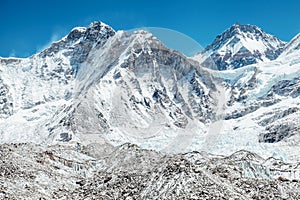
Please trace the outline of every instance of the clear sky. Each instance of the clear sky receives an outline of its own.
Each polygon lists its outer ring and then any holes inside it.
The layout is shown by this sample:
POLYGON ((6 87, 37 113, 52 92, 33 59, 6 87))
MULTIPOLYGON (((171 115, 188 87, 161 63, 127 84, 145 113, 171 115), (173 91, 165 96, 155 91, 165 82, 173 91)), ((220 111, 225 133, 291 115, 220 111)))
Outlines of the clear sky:
POLYGON ((0 0, 0 16, 1 20, 0 37, 0 56, 5 57, 10 56, 25 57, 35 53, 50 44, 51 41, 59 39, 68 33, 74 26, 87 26, 93 21, 102 21, 110 25, 116 30, 127 30, 142 27, 160 27, 172 29, 178 31, 187 35, 194 39, 204 46, 212 42, 215 37, 233 24, 237 22, 244 24, 253 24, 258 26, 267 32, 275 35, 284 41, 288 41, 298 33, 300 33, 300 0, 286 0, 282 1, 276 0, 200 0, 168 0, 152 0, 148 1, 138 0, 85 0, 81 1, 77 0, 36 0, 0 0))

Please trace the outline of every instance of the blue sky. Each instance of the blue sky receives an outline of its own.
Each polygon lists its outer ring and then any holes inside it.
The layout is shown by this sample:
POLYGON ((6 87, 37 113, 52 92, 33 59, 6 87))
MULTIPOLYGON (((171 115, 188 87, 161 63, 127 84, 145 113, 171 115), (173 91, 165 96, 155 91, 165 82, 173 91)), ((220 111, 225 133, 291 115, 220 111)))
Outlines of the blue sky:
POLYGON ((26 57, 49 45, 51 41, 59 39, 70 31, 74 26, 87 26, 93 21, 102 21, 110 25, 116 30, 127 30, 142 27, 161 27, 176 30, 189 36, 204 46, 212 42, 215 37, 236 22, 257 25, 267 32, 276 35, 281 39, 287 41, 300 32, 300 0, 271 1, 263 0, 230 0, 226 1, 216 0, 185 0, 179 1, 175 0, 171 1, 155 0, 148 1, 138 0, 125 0, 121 1, 101 0, 86 0, 82 1, 74 0, 65 1, 61 0, 42 1, 26 0, 0 0, 0 6, 1 10, 0 15, 1 19, 0 38, 0 56, 5 57, 9 56, 26 57))

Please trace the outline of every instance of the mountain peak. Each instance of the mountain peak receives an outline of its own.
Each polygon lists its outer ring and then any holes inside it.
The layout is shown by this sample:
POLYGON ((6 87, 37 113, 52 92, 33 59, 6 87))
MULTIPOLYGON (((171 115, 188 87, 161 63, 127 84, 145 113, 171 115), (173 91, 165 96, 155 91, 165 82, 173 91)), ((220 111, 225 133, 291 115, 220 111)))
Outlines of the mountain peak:
POLYGON ((235 23, 229 28, 229 30, 236 29, 241 31, 242 32, 251 32, 255 31, 258 32, 263 33, 262 29, 260 27, 253 25, 249 24, 245 24, 235 23))
POLYGON ((112 27, 100 21, 95 21, 93 22, 87 27, 87 31, 92 31, 92 30, 96 31, 100 31, 100 32, 104 30, 111 31, 115 32, 112 27))
POLYGON ((56 54, 57 54, 69 57, 70 61, 71 69, 72 74, 76 75, 80 65, 82 63, 86 60, 92 48, 99 48, 104 45, 109 38, 115 35, 115 31, 109 26, 102 22, 99 21, 91 23, 88 27, 79 27, 73 28, 69 34, 57 42, 52 43, 50 47, 47 48, 37 55, 43 58, 49 57, 52 58, 56 54))
POLYGON ((97 28, 95 27, 109 26, 101 21, 95 21, 89 24, 91 25, 87 26, 90 28, 94 28, 92 27, 97 28))
POLYGON ((72 29, 72 30, 66 37, 67 40, 77 40, 81 38, 84 40, 88 40, 92 42, 94 42, 100 38, 100 39, 107 36, 108 37, 114 35, 115 31, 108 25, 100 21, 94 21, 96 22, 92 22, 88 27, 77 27, 72 29))
POLYGON ((234 23, 227 31, 230 31, 239 35, 247 34, 243 36, 249 37, 251 38, 251 34, 254 35, 256 40, 258 40, 264 38, 277 38, 279 40, 278 38, 274 36, 267 33, 259 27, 255 25, 247 24, 234 23))
POLYGON ((54 43, 48 48, 41 52, 41 56, 51 55, 51 53, 56 53, 61 50, 65 50, 69 49, 73 51, 73 49, 78 49, 75 47, 80 47, 81 49, 89 51, 93 45, 97 45, 100 46, 104 44, 109 37, 114 36, 115 32, 111 27, 100 21, 97 21, 92 23, 87 27, 76 27, 71 30, 69 34, 59 41, 54 43))
POLYGON ((253 36, 256 40, 258 40, 264 37, 268 38, 270 35, 266 33, 260 28, 259 27, 254 25, 246 24, 234 23, 231 27, 226 30, 221 34, 216 37, 216 41, 218 39, 222 39, 225 43, 226 41, 226 40, 230 39, 233 37, 238 37, 243 36, 241 37, 246 38, 248 37, 253 40, 253 36))
POLYGON ((240 29, 238 30, 243 29, 247 26, 255 27, 253 25, 247 24, 242 24, 238 22, 234 23, 229 29, 226 30, 236 29, 240 29))
POLYGON ((285 43, 276 37, 265 32, 259 27, 254 25, 246 24, 235 23, 221 34, 216 37, 212 44, 207 46, 202 54, 208 56, 212 58, 216 64, 218 69, 222 70, 229 69, 233 69, 256 63, 264 61, 275 60, 281 53, 285 43))

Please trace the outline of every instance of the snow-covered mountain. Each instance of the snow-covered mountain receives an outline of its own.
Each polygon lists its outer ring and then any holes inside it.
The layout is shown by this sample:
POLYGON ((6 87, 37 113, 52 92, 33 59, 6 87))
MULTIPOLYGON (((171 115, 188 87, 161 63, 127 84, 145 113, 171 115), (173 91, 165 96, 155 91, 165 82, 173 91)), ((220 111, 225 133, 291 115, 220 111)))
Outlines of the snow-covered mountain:
POLYGON ((39 143, 48 138, 50 132, 47 124, 66 103, 70 103, 74 96, 75 81, 79 67, 86 59, 92 48, 100 48, 109 38, 115 34, 115 30, 101 22, 96 22, 85 28, 75 28, 65 37, 59 41, 54 43, 48 48, 37 54, 25 59, 13 58, 1 58, 0 62, 0 77, 1 99, 0 103, 1 109, 0 117, 1 143, 12 142, 34 142, 39 143))
POLYGON ((78 198, 101 196, 106 199, 112 199, 129 196, 138 198, 177 199, 184 196, 188 198, 260 198, 278 198, 299 199, 300 125, 300 44, 299 35, 286 44, 275 37, 265 33, 256 26, 236 24, 222 34, 200 55, 190 58, 165 46, 154 36, 144 31, 136 31, 130 34, 124 31, 115 31, 109 26, 101 22, 94 22, 90 26, 74 28, 69 34, 41 52, 27 58, 0 58, 0 152, 1 156, 0 197, 30 198, 33 193, 36 198, 42 197, 49 199, 65 197, 78 198), (13 191, 21 191, 15 195, 13 191), (216 65, 218 70, 212 69, 216 65))
MULTIPOLYGON (((41 52, 25 59, 11 58, 1 58, 0 74, 1 92, 1 105, 0 143, 28 142, 53 144, 62 142, 87 144, 97 141, 105 141, 114 145, 132 142, 146 148, 170 152, 183 152, 197 150, 204 150, 219 154, 230 154, 241 149, 251 150, 261 155, 278 157, 288 161, 293 160, 300 160, 298 153, 299 134, 298 119, 299 70, 298 36, 287 44, 281 56, 274 60, 257 63, 233 70, 217 71, 205 68, 196 60, 188 58, 179 52, 166 48, 155 36, 143 31, 137 31, 130 34, 123 31, 116 32, 109 26, 101 22, 94 22, 88 28, 81 27, 75 28, 65 37, 41 52)), ((245 38, 237 43, 250 48, 254 41, 260 41, 260 45, 254 45, 264 50, 284 45, 277 38, 264 33, 255 26, 236 24, 219 37, 227 40, 229 46, 234 38, 245 38)), ((205 49, 220 51, 221 46, 215 42, 205 49)), ((210 65, 214 65, 213 58, 210 65)))
MULTIPOLYGON (((166 48, 155 36, 143 31, 137 31, 130 34, 123 31, 116 32, 109 26, 101 22, 96 22, 85 28, 81 27, 75 28, 65 37, 41 52, 25 59, 11 58, 2 58, 0 79, 1 87, 1 113, 0 133, 1 143, 22 142, 48 143, 69 142, 86 144, 103 140, 115 145, 131 142, 146 148, 176 152, 199 150, 207 150, 212 152, 229 154, 241 149, 245 149, 270 156, 278 154, 284 159, 290 160, 297 156, 294 150, 298 148, 298 93, 299 67, 298 36, 286 45, 281 56, 273 61, 265 61, 233 70, 217 71, 206 69, 195 60, 187 58, 182 53, 166 48), (224 152, 223 146, 231 147, 224 152), (291 150, 290 143, 295 145, 291 150), (268 146, 265 142, 274 144, 268 146), (238 136, 238 140, 231 139, 238 136)), ((217 38, 220 43, 216 41, 205 49, 217 53, 220 49, 231 46, 235 49, 242 44, 246 48, 257 47, 264 53, 269 48, 275 49, 284 45, 277 38, 264 33, 256 26, 236 24, 217 38), (235 39, 239 38, 238 43, 232 43, 235 39), (261 45, 252 42, 258 41, 261 45)))
POLYGON ((217 89, 210 75, 194 61, 187 58, 182 54, 167 48, 153 36, 143 31, 139 31, 129 34, 123 31, 114 32, 109 26, 99 22, 91 24, 88 28, 74 28, 71 33, 42 52, 25 59, 1 59, 1 65, 3 84, 3 98, 8 100, 3 101, 3 111, 1 127, 1 143, 18 142, 51 142, 68 141, 81 142, 104 138, 115 144, 119 144, 130 141, 145 145, 154 149, 153 140, 161 140, 164 145, 159 145, 159 149, 166 148, 173 138, 191 129, 204 133, 206 128, 204 124, 208 124, 216 118, 215 110, 217 89))
POLYGON ((212 44, 208 45, 204 50, 204 51, 195 56, 195 59, 202 61, 204 65, 208 65, 208 67, 211 62, 211 58, 215 64, 215 69, 223 70, 230 69, 234 69, 242 67, 251 64, 260 63, 276 59, 280 54, 285 46, 285 42, 283 42, 275 36, 266 33, 260 28, 256 26, 247 24, 248 25, 244 25, 236 23, 224 32, 216 37, 212 44), (204 63, 208 61, 210 63, 204 63))

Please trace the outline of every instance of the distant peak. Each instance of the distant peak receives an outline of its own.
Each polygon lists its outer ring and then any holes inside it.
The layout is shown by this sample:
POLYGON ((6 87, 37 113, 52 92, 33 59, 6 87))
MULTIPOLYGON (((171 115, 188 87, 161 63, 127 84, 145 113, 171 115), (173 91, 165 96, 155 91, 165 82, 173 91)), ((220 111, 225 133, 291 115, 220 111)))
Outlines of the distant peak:
POLYGON ((265 32, 260 28, 257 26, 249 24, 244 24, 237 23, 233 24, 229 29, 226 30, 228 31, 239 30, 240 32, 247 33, 254 33, 261 34, 265 32))
POLYGON ((234 37, 237 37, 243 35, 244 38, 246 36, 244 35, 249 35, 248 33, 255 35, 259 37, 262 37, 267 34, 263 32, 260 28, 254 25, 236 23, 234 24, 222 33, 216 37, 216 38, 211 45, 207 46, 206 50, 211 49, 215 50, 219 48, 229 40, 234 37))
POLYGON ((154 37, 155 36, 151 33, 144 30, 135 30, 137 31, 133 31, 132 34, 132 35, 142 37, 146 39, 149 38, 153 39, 154 37))
POLYGON ((41 56, 50 55, 54 52, 55 53, 59 51, 59 50, 66 49, 72 50, 74 49, 74 45, 81 46, 81 48, 85 57, 88 53, 92 46, 96 45, 100 46, 104 44, 107 40, 111 36, 115 35, 115 31, 108 25, 100 21, 96 21, 91 23, 88 27, 76 27, 71 30, 71 32, 62 39, 57 42, 51 44, 51 46, 43 51, 42 50, 41 56))
POLYGON ((86 32, 88 28, 90 31, 91 29, 95 29, 99 30, 104 27, 106 27, 110 29, 113 29, 110 26, 100 21, 95 21, 93 22, 86 27, 76 27, 71 30, 71 32, 86 32))
POLYGON ((235 27, 239 27, 241 24, 238 22, 235 23, 231 26, 235 27))
POLYGON ((78 39, 83 37, 86 39, 93 41, 97 41, 99 38, 99 37, 107 35, 108 36, 114 35, 115 32, 112 27, 100 21, 94 21, 96 22, 92 22, 88 27, 77 27, 72 29, 72 30, 67 37, 69 39, 74 40, 78 40, 78 39))
POLYGON ((95 21, 91 23, 88 27, 89 28, 95 28, 108 27, 112 29, 109 25, 106 24, 101 21, 95 21))
MULTIPOLYGON (((245 24, 235 23, 233 25, 224 31, 224 32, 217 36, 212 45, 209 45, 208 48, 210 48, 214 45, 214 49, 219 48, 221 45, 226 43, 226 41, 230 40, 233 38, 246 38, 250 37, 251 39, 255 38, 257 40, 265 40, 269 38, 276 40, 280 43, 282 42, 276 37, 269 34, 265 32, 259 27, 254 25, 249 24, 245 24)), ((231 41, 235 41, 237 40, 233 40, 231 41)))
POLYGON ((92 22, 89 26, 90 27, 98 26, 102 26, 104 23, 100 21, 96 21, 92 22))
POLYGON ((209 53, 213 58, 217 64, 220 70, 232 68, 235 69, 247 65, 252 64, 266 60, 273 60, 277 58, 282 51, 283 46, 286 44, 276 37, 265 32, 257 26, 249 24, 244 24, 236 23, 227 29, 222 33, 216 37, 212 44, 208 45, 202 53, 202 54, 209 53))

